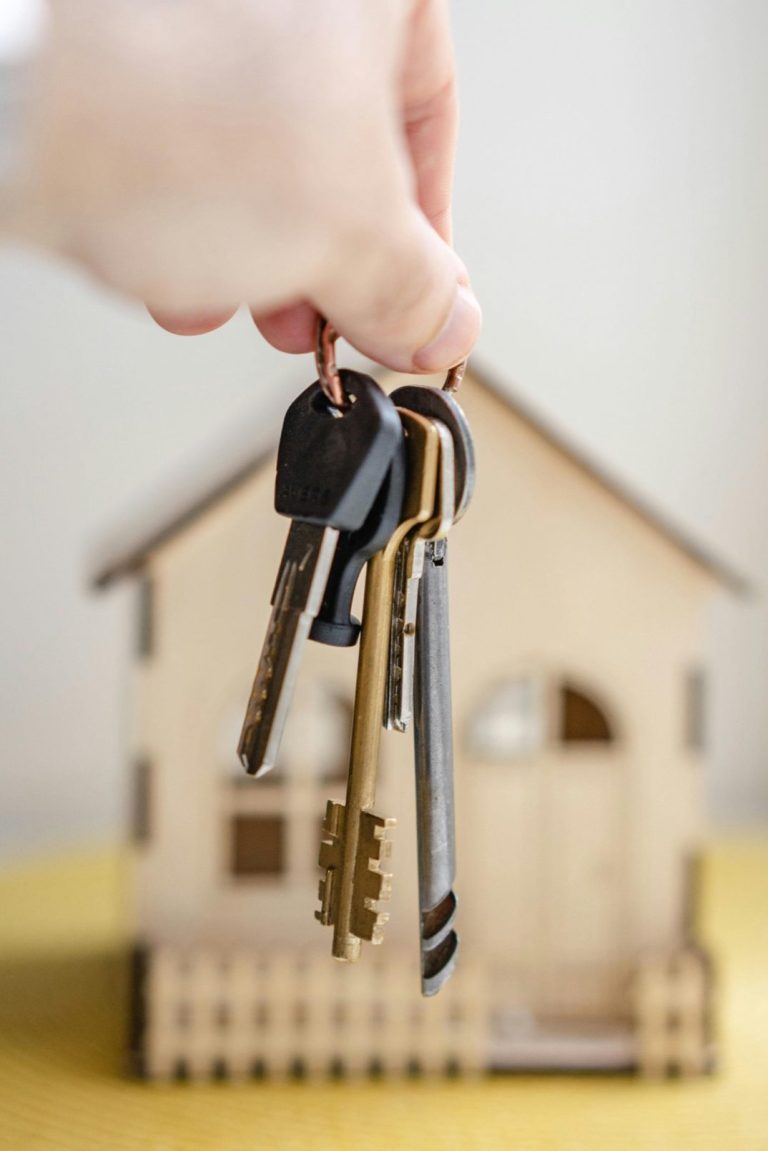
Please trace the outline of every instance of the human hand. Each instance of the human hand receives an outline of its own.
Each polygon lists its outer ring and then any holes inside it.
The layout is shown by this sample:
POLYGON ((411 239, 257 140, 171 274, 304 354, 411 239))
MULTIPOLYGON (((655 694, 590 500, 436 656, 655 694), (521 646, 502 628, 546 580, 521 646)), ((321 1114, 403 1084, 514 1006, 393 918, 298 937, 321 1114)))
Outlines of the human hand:
POLYGON ((51 0, 52 26, 39 71, 39 93, 31 120, 29 160, 18 195, 17 233, 78 260, 113 288, 144 301, 161 324, 180 333, 209 330, 228 319, 240 301, 248 301, 261 332, 277 347, 293 352, 311 349, 316 308, 360 351, 395 369, 439 371, 465 357, 476 338, 481 318, 463 265, 450 247, 450 210, 456 107, 451 39, 445 0, 324 0, 62 0, 51 0))

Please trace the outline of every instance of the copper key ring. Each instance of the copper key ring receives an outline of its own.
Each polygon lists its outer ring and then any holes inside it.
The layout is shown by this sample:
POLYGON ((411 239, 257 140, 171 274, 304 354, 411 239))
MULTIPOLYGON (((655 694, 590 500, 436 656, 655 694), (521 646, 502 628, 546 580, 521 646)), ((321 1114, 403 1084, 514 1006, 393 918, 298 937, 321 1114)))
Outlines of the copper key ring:
POLYGON ((333 327, 322 315, 318 315, 316 330, 316 340, 315 355, 318 380, 323 392, 334 410, 334 414, 338 415, 349 406, 336 364, 335 345, 338 335, 333 327))
POLYGON ((467 360, 463 360, 448 371, 442 390, 452 395, 457 392, 463 380, 467 366, 467 360))
MULTIPOLYGON (((348 405, 336 364, 335 347, 338 334, 331 324, 322 315, 318 315, 316 331, 316 341, 315 356, 319 382, 325 396, 339 415, 348 405)), ((468 361, 464 360, 450 369, 443 385, 443 391, 452 394, 457 392, 463 380, 468 361)))

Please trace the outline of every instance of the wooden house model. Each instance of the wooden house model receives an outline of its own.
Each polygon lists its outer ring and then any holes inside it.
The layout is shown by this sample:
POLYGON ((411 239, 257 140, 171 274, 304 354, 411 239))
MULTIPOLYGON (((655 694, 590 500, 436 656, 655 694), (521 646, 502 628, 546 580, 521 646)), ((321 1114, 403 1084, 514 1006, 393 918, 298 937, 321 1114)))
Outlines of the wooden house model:
POLYGON ((138 627, 130 753, 134 795, 135 889, 132 1050, 134 1069, 153 1078, 345 1073, 350 1074, 565 1068, 697 1073, 711 1066, 709 963, 694 933, 695 860, 703 828, 703 729, 706 700, 706 615, 717 585, 739 583, 729 571, 603 474, 499 388, 471 372, 459 396, 477 438, 478 482, 473 506, 451 536, 452 645, 455 721, 460 961, 456 974, 436 998, 422 999, 419 984, 413 765, 411 736, 385 732, 377 813, 395 817, 391 918, 381 947, 366 945, 356 966, 331 960, 329 932, 316 922, 320 822, 329 797, 343 800, 357 651, 310 644, 278 766, 261 781, 245 776, 234 751, 258 656, 287 523, 273 512, 274 457, 264 452, 163 520, 149 515, 143 535, 112 550, 95 578, 102 587, 124 577, 135 583, 138 627))

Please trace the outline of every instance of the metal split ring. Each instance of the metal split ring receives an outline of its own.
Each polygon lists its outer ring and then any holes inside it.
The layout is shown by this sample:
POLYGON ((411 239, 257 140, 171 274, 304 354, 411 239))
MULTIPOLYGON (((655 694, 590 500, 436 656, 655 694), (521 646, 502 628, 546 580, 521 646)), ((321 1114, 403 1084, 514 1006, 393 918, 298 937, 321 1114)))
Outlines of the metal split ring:
POLYGON ((452 395, 457 392, 463 380, 467 366, 467 359, 449 369, 442 390, 452 395))
MULTIPOLYGON (((318 315, 316 331, 316 340, 315 357, 319 383, 330 404, 339 411, 346 409, 348 404, 336 363, 335 346, 338 334, 325 317, 318 315)), ((460 388, 468 362, 464 360, 450 369, 447 374, 443 387, 443 391, 453 394, 460 388)))
POLYGON ((316 342, 315 355, 318 380, 323 392, 331 405, 336 409, 341 410, 348 406, 343 387, 336 364, 335 347, 338 334, 331 324, 322 316, 318 315, 316 330, 316 342))

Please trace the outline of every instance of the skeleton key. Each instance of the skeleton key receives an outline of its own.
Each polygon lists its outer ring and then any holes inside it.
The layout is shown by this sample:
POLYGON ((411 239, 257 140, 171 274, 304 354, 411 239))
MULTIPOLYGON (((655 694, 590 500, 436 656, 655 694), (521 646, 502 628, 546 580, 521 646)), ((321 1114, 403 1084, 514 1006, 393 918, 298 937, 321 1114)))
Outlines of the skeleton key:
POLYGON ((396 558, 402 540, 414 527, 433 516, 439 456, 439 436, 432 421, 406 411, 400 413, 405 437, 407 457, 407 481, 401 521, 384 548, 370 560, 367 571, 346 803, 328 802, 320 852, 320 866, 326 872, 319 886, 320 909, 315 913, 320 922, 334 927, 332 953, 339 959, 353 961, 359 957, 362 940, 380 943, 387 916, 376 911, 375 902, 389 897, 392 876, 382 871, 381 864, 388 858, 390 847, 385 834, 394 822, 372 814, 381 738, 396 558))
MULTIPOLYGON (((454 929, 457 902, 453 887, 455 876, 455 813, 454 808, 452 718, 448 604, 447 539, 427 543, 420 593, 416 629, 416 643, 414 743, 416 773, 422 992, 433 996, 448 979, 456 964, 458 937, 454 929)), ((456 492, 456 521, 462 516, 472 497, 475 476, 474 449, 470 428, 460 407, 449 393, 430 388, 404 387, 392 394, 397 403, 441 420, 451 430, 454 441, 456 492)))
POLYGON ((452 525, 455 508, 454 455, 453 438, 447 427, 439 421, 433 421, 438 432, 440 448, 438 478, 434 516, 416 529, 403 541, 397 559, 384 722, 385 728, 406 731, 412 718, 416 622, 420 581, 424 568, 426 540, 444 538, 452 525))
POLYGON ((340 532, 359 529, 368 515, 402 437, 401 421, 391 402, 372 379, 359 373, 341 370, 338 375, 348 402, 345 409, 334 408, 324 396, 320 381, 312 385, 291 404, 285 416, 278 452, 275 498, 276 511, 292 519, 272 598, 272 611, 248 706, 238 748, 239 757, 249 774, 261 775, 274 766, 307 635, 322 601, 340 532))

